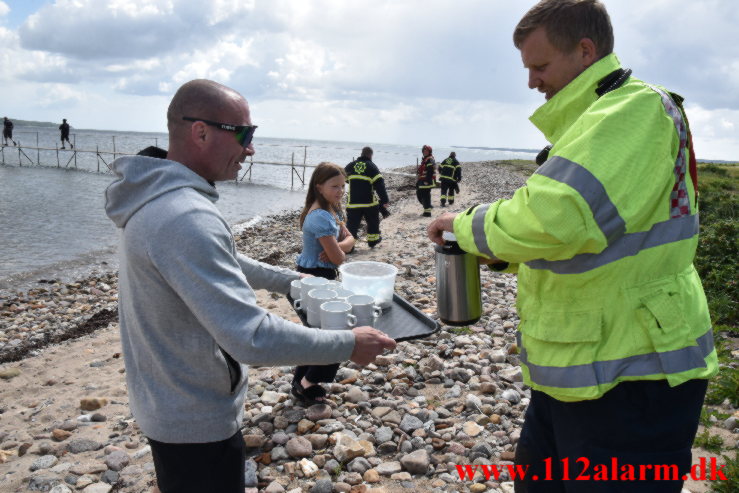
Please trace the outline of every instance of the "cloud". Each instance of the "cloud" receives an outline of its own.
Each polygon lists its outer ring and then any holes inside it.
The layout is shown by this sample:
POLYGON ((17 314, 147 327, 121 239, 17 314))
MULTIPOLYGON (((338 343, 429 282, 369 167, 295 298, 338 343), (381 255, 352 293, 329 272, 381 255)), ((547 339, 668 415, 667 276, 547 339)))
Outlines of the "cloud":
POLYGON ((0 17, 4 17, 5 16, 10 12, 10 8, 4 1, 0 0, 0 17))
MULTIPOLYGON (((0 78, 7 94, 19 93, 30 99, 2 101, 3 105, 41 112, 52 103, 35 95, 56 91, 83 114, 84 105, 101 122, 110 107, 127 116, 127 110, 117 102, 149 108, 149 101, 165 102, 182 83, 196 77, 212 78, 236 88, 248 98, 258 118, 277 134, 315 138, 372 139, 383 142, 412 142, 436 139, 448 144, 538 148, 544 140, 525 118, 544 101, 538 93, 529 90, 518 51, 512 46, 511 33, 518 20, 534 1, 475 0, 440 2, 373 0, 313 0, 307 3, 295 0, 211 0, 57 0, 46 3, 13 30, 0 26, 0 78), (89 96, 83 101, 64 91, 84 89, 89 96)), ((682 94, 699 115, 693 125, 699 149, 731 150, 739 103, 739 47, 732 38, 734 26, 739 24, 739 12, 729 0, 680 3, 677 9, 672 0, 623 0, 607 4, 615 29, 617 54, 636 76, 682 94)), ((0 0, 0 23, 7 14, 7 2, 0 0)), ((106 128, 122 128, 117 119, 106 128)))

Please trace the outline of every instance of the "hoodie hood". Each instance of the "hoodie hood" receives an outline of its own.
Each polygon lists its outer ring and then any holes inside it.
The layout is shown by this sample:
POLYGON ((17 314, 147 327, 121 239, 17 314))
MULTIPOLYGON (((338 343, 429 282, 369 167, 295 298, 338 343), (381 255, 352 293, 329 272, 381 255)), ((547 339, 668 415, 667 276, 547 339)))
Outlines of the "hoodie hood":
POLYGON ((151 201, 171 191, 182 188, 191 188, 209 199, 213 204, 218 200, 218 194, 215 188, 202 177, 182 164, 174 161, 141 156, 124 156, 114 161, 111 165, 111 169, 117 177, 107 188, 105 194, 106 202, 105 207, 106 213, 118 228, 124 228, 129 219, 141 208, 151 201))

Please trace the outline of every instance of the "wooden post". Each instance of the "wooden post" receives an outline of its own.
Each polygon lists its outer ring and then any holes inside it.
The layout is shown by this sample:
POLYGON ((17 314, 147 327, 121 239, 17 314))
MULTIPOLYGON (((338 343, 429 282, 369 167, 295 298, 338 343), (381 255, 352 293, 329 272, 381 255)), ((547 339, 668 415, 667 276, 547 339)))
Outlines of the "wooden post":
POLYGON ((36 138, 37 156, 37 165, 40 165, 40 158, 39 139, 39 134, 37 130, 36 134, 36 138))
POLYGON ((57 165, 58 169, 60 166, 59 155, 59 151, 58 144, 55 144, 56 151, 57 165))
POLYGON ((292 152, 291 165, 291 189, 293 188, 294 184, 294 175, 296 172, 294 168, 294 152, 292 152))
POLYGON ((116 151, 115 140, 115 136, 112 136, 113 150, 113 160, 117 159, 116 158, 116 151))
POLYGON ((100 159, 99 152, 99 145, 96 144, 96 158, 97 170, 98 174, 100 170, 99 163, 100 159))

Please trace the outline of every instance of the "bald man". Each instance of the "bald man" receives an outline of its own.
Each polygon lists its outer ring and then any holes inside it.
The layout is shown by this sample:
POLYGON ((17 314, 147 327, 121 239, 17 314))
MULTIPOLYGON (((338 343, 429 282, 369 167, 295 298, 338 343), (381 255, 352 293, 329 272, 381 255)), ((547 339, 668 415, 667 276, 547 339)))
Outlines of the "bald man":
POLYGON ((349 360, 365 366, 383 351, 395 348, 395 342, 371 327, 361 327, 348 331, 323 331, 304 327, 275 316, 257 305, 254 288, 286 294, 297 272, 264 264, 238 253, 227 222, 214 205, 218 197, 214 182, 235 179, 245 157, 255 154, 251 141, 254 131, 247 101, 236 91, 210 80, 193 80, 180 87, 168 108, 169 149, 167 159, 129 155, 112 162, 117 178, 106 190, 106 212, 120 230, 119 318, 130 404, 134 416, 151 444, 159 489, 163 492, 244 492, 245 449, 241 432, 248 364, 263 366, 324 365, 349 360))

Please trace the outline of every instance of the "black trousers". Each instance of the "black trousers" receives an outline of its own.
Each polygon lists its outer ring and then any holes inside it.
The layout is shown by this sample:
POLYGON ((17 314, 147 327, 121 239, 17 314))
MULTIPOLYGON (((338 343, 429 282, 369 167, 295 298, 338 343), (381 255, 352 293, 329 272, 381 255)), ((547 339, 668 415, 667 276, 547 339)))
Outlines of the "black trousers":
POLYGON ((455 197, 456 183, 453 179, 441 178, 440 186, 441 190, 441 204, 444 205, 447 200, 450 206, 454 203, 455 197))
MULTIPOLYGON (((340 363, 326 365, 307 365, 297 366, 294 372, 293 382, 300 382, 303 377, 312 383, 327 382, 333 382, 339 369, 340 363)), ((303 273, 311 274, 317 277, 323 277, 330 280, 335 280, 338 275, 336 269, 323 268, 319 267, 313 268, 305 268, 297 265, 297 271, 303 273)))
POLYGON ((358 240, 358 231, 363 218, 367 226, 367 242, 371 248, 381 241, 380 224, 380 218, 379 205, 370 207, 352 208, 347 208, 347 228, 354 238, 358 240))
POLYGON ((691 462, 691 447, 696 434, 702 405, 707 386, 707 380, 693 380, 671 388, 665 380, 622 382, 600 399, 576 402, 562 402, 534 389, 516 451, 515 463, 528 468, 524 481, 515 480, 515 493, 681 493, 683 480, 655 480, 655 465, 666 465, 680 477, 689 473, 691 462), (628 480, 628 466, 633 466, 635 480, 628 480), (641 464, 644 471, 644 480, 639 480, 641 464), (607 480, 597 474, 606 470, 607 480), (576 478, 588 475, 586 480, 576 478))
POLYGON ((431 213, 433 207, 431 203, 431 188, 420 188, 417 184, 416 189, 416 195, 418 200, 423 207, 425 213, 431 213))
POLYGON ((246 452, 242 433, 239 431, 226 440, 216 442, 187 444, 175 444, 159 442, 149 438, 157 479, 158 487, 162 493, 201 493, 208 492, 231 493, 243 493, 245 488, 245 468, 246 452))

